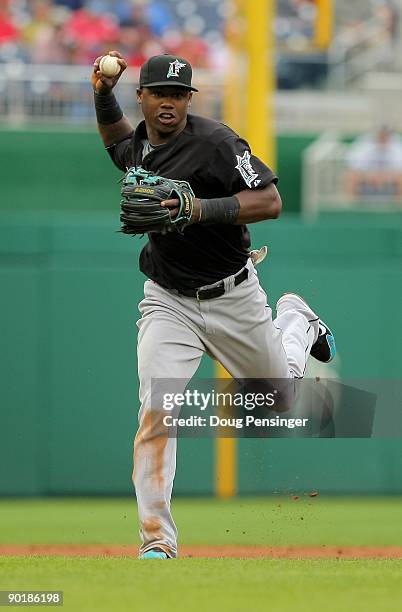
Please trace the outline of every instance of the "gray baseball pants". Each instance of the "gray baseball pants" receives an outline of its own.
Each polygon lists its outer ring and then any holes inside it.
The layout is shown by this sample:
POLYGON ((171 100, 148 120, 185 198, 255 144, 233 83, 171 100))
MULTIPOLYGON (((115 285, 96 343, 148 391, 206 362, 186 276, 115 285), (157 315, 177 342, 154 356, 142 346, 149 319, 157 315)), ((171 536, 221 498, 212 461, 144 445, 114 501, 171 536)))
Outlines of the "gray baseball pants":
POLYGON ((272 320, 272 311, 267 302, 267 297, 260 285, 254 265, 248 260, 249 277, 236 287, 233 276, 224 280, 226 291, 222 297, 202 301, 167 290, 148 279, 144 285, 144 298, 139 305, 141 316, 138 322, 138 367, 140 390, 139 426, 134 444, 134 461, 133 480, 137 496, 141 541, 140 554, 154 548, 161 548, 171 557, 177 557, 177 530, 171 514, 170 503, 176 466, 176 438, 163 435, 163 428, 158 426, 155 414, 162 418, 166 413, 161 406, 151 406, 151 379, 180 379, 183 383, 182 392, 196 372, 204 353, 209 352, 235 379, 254 378, 286 379, 303 377, 310 350, 318 335, 318 317, 307 305, 303 306, 300 300, 282 299, 278 306, 276 319, 272 320))

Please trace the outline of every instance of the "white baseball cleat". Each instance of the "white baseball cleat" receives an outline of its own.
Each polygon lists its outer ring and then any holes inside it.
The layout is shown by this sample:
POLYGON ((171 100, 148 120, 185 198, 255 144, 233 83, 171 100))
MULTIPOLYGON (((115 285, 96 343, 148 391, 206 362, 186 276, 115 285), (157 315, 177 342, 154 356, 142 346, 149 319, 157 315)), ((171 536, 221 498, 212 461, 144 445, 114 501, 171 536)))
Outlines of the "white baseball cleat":
POLYGON ((304 308, 307 307, 311 314, 311 319, 308 318, 309 322, 318 321, 319 329, 317 339, 311 348, 310 353, 315 359, 324 363, 328 363, 333 360, 336 354, 336 347, 333 333, 323 320, 318 317, 304 299, 296 293, 286 293, 277 301, 277 310, 280 303, 288 301, 290 304, 299 301, 303 303, 304 308))

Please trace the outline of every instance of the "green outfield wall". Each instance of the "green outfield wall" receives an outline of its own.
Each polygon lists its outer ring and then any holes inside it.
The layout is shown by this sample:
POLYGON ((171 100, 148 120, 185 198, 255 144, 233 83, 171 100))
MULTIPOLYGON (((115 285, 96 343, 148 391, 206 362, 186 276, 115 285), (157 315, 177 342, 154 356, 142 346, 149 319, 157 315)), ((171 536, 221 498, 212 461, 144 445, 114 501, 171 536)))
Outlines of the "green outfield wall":
MULTIPOLYGON (((0 453, 0 494, 122 494, 130 492, 132 441, 137 423, 136 322, 144 279, 137 267, 137 258, 145 239, 125 237, 115 231, 119 226, 117 206, 115 212, 49 213, 41 212, 4 212, 0 215, 1 361, 0 453)), ((290 289, 304 295, 334 327, 340 356, 328 370, 313 370, 311 374, 363 378, 401 378, 402 283, 402 219, 397 216, 357 216, 332 215, 310 224, 292 216, 251 226, 254 248, 269 243, 270 256, 258 269, 272 306, 283 291, 290 289)), ((239 491, 246 493, 282 492, 315 489, 332 492, 391 493, 402 492, 402 447, 401 440, 275 440, 239 440, 239 491)), ((214 449, 213 440, 180 440, 176 492, 183 494, 208 494, 214 490, 214 449)), ((99 173, 92 177, 99 208, 107 208, 104 200, 110 195, 113 171, 100 160, 99 173)), ((56 164, 51 168, 41 168, 42 179, 48 182, 46 196, 56 209, 60 193, 49 171, 71 173, 71 168, 56 164)), ((23 190, 34 199, 40 189, 45 194, 39 175, 37 181, 23 190)), ((71 174, 71 206, 80 195, 81 186, 71 174)), ((199 374, 212 377, 214 362, 205 358, 199 374)), ((23 187, 25 167, 15 168, 16 189, 23 187)), ((84 165, 89 148, 72 163, 84 165)), ((82 172, 84 190, 91 191, 88 177, 82 172)), ((34 158, 38 171, 42 165, 34 158)))

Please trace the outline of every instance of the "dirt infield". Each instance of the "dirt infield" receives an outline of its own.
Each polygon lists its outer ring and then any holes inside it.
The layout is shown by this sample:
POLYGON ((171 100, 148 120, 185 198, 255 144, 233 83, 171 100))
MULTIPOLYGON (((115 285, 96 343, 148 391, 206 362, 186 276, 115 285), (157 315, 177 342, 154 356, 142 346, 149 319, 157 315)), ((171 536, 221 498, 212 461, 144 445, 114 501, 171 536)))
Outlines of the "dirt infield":
MULTIPOLYGON (((402 559, 402 547, 394 546, 377 547, 361 546, 354 546, 338 547, 334 546, 286 547, 277 546, 269 547, 223 545, 219 546, 205 546, 184 546, 180 548, 180 556, 190 558, 274 558, 295 559, 318 558, 349 558, 360 559, 364 558, 379 559, 402 559)), ((106 545, 0 545, 0 556, 80 556, 137 557, 137 548, 128 546, 106 545)))

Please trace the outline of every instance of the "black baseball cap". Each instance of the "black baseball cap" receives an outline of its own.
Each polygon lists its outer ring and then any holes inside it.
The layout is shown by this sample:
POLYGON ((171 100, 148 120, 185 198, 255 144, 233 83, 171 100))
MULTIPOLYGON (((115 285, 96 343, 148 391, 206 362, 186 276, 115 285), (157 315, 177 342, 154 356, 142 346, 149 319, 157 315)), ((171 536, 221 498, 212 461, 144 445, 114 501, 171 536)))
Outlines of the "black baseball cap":
POLYGON ((194 91, 199 91, 191 85, 192 75, 192 68, 190 63, 183 58, 166 54, 151 57, 141 66, 140 75, 139 87, 166 86, 176 85, 194 91))

